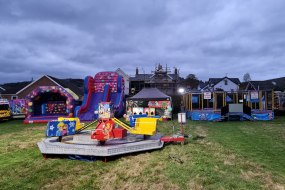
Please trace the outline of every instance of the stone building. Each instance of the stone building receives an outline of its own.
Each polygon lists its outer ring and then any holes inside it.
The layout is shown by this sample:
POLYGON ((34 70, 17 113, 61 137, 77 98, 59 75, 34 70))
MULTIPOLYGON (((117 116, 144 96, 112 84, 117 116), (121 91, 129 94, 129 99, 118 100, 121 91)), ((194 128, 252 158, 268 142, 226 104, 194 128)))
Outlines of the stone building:
POLYGON ((178 87, 179 87, 179 83, 181 79, 179 76, 178 68, 174 68, 174 69, 173 73, 168 67, 164 67, 160 64, 159 64, 155 66, 155 70, 150 74, 142 73, 141 74, 138 68, 136 68, 136 72, 134 77, 130 77, 130 94, 133 95, 139 92, 141 89, 146 88, 157 88, 164 93, 170 96, 177 95, 178 87))

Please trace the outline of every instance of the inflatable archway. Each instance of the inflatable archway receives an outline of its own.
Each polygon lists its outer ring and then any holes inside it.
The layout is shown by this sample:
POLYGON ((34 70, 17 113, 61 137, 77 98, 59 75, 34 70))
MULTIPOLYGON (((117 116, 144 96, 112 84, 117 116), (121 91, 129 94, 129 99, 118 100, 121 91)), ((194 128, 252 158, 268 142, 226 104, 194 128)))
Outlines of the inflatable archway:
POLYGON ((27 123, 38 123, 47 122, 50 120, 55 119, 60 116, 71 117, 73 116, 74 103, 74 99, 64 88, 56 86, 40 86, 33 90, 30 94, 26 96, 26 103, 27 113, 26 118, 24 122, 27 123))

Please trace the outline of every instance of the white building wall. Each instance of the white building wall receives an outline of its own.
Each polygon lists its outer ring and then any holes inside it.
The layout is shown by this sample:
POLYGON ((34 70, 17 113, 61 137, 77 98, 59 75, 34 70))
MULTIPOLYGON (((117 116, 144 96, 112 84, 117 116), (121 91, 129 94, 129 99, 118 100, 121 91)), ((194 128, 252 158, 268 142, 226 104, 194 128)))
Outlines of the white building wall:
POLYGON ((129 95, 129 86, 130 84, 129 77, 124 77, 125 85, 125 95, 129 95))
POLYGON ((223 89, 225 91, 233 91, 231 90, 236 91, 239 89, 239 86, 231 81, 232 80, 226 79, 224 79, 218 83, 214 86, 214 90, 216 90, 218 88, 223 89), (225 80, 227 80, 227 85, 225 85, 225 80))

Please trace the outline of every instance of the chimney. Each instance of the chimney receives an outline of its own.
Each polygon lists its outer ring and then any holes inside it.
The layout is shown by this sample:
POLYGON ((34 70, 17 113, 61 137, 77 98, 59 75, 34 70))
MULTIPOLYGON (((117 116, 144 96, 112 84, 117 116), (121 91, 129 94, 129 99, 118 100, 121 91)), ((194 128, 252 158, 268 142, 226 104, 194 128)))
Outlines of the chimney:
POLYGON ((136 75, 140 74, 139 73, 139 70, 137 66, 136 71, 136 75))
POLYGON ((178 74, 178 70, 175 66, 174 73, 176 76, 178 74))

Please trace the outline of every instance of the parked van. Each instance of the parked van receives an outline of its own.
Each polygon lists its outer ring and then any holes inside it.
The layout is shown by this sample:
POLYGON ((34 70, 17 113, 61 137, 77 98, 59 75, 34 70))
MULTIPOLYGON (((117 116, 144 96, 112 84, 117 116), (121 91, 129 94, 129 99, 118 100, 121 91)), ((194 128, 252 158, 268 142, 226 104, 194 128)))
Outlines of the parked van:
POLYGON ((5 120, 7 120, 11 118, 11 113, 9 104, 8 100, 4 99, 0 99, 0 121, 5 120))

